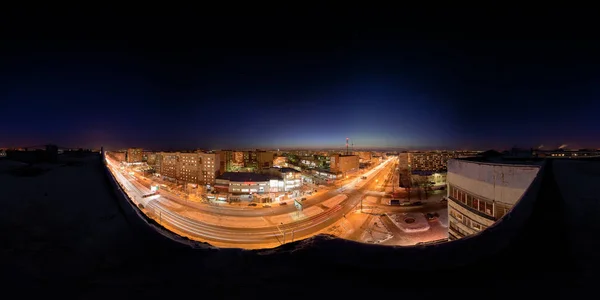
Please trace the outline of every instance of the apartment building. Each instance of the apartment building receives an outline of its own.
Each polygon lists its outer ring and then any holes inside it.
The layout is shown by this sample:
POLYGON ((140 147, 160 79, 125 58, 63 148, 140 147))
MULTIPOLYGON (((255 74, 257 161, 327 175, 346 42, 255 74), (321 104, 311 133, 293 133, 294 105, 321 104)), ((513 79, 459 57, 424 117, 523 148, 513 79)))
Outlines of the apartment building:
POLYGON ((143 154, 142 156, 143 149, 141 148, 131 148, 127 149, 127 157, 126 159, 127 163, 141 163, 143 154))
POLYGON ((216 177, 219 175, 220 167, 220 154, 212 152, 200 152, 188 153, 176 152, 172 153, 166 152, 157 153, 157 161, 156 165, 160 175, 169 179, 189 183, 205 185, 214 185, 216 177))
POLYGON ((448 172, 447 179, 448 187, 447 196, 448 200, 449 240, 454 240, 475 234, 491 226, 506 214, 520 199, 536 177, 540 169, 541 161, 511 160, 504 159, 498 157, 483 157, 456 159, 451 159, 448 163, 448 172))
POLYGON ((214 185, 217 176, 221 174, 220 168, 221 164, 221 155, 216 152, 201 152, 197 154, 200 160, 201 164, 199 168, 199 183, 205 185, 214 185))
POLYGON ((160 167, 158 170, 160 175, 169 179, 176 180, 179 178, 179 158, 178 153, 170 153, 163 152, 159 153, 160 167))
POLYGON ((199 179, 200 171, 202 163, 200 158, 197 153, 178 153, 178 174, 176 178, 181 181, 188 183, 199 183, 199 179))
POLYGON ((108 152, 108 155, 112 157, 115 160, 119 162, 125 162, 126 160, 126 152, 114 152, 110 151, 112 152, 108 152))
POLYGON ((219 150, 218 152, 220 160, 220 166, 221 172, 244 171, 256 171, 262 169, 266 169, 273 167, 276 154, 275 152, 258 150, 248 151, 219 150))

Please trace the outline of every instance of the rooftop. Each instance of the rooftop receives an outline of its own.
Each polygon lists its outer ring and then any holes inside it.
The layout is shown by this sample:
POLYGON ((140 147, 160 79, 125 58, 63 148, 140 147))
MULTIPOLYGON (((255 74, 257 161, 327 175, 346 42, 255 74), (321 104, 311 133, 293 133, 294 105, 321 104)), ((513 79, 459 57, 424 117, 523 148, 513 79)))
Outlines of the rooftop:
POLYGON ((295 173, 299 173, 301 172, 297 170, 292 168, 284 167, 282 168, 272 168, 275 169, 279 170, 282 173, 291 173, 289 172, 295 173))
POLYGON ((226 172, 216 178, 219 179, 223 179, 232 181, 237 182, 261 182, 268 181, 272 179, 280 179, 277 177, 271 176, 267 174, 261 174, 250 172, 226 172))

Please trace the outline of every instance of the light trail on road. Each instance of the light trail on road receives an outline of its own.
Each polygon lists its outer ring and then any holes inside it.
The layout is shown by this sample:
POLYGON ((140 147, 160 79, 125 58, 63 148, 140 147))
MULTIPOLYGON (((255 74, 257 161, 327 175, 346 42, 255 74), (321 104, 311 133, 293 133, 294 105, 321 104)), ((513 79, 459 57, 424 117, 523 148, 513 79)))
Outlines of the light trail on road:
POLYGON ((120 172, 118 167, 111 161, 107 162, 109 169, 115 178, 125 190, 134 203, 143 205, 143 210, 163 226, 177 233, 207 242, 216 242, 228 244, 249 244, 282 243, 285 238, 286 234, 290 234, 298 239, 305 238, 310 236, 334 223, 355 208, 363 196, 362 191, 366 191, 376 183, 375 178, 387 173, 381 171, 389 168, 389 163, 394 160, 391 159, 361 176, 367 176, 366 180, 357 179, 351 181, 343 186, 347 198, 339 204, 319 214, 286 224, 254 228, 225 227, 195 220, 181 215, 173 211, 160 202, 162 196, 155 200, 141 197, 151 191, 138 181, 131 182, 120 172), (361 187, 355 188, 356 184, 361 187))

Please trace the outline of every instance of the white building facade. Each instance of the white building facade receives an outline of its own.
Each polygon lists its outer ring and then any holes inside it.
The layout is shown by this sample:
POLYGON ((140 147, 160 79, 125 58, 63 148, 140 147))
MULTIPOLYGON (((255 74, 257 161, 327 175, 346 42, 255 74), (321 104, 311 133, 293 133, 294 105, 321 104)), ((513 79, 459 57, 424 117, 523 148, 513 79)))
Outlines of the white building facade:
POLYGON ((454 240, 477 233, 492 225, 506 214, 520 199, 536 177, 540 169, 540 164, 521 162, 523 163, 498 163, 484 162, 465 159, 450 159, 448 163, 447 183, 448 187, 447 197, 448 199, 449 239, 454 240))

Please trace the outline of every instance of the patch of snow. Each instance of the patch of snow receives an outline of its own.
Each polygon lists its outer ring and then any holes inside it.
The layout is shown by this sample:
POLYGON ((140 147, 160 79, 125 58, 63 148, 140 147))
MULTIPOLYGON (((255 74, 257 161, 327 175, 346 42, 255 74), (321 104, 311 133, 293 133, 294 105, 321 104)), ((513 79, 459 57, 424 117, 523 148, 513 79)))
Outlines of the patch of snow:
POLYGON ((21 162, 5 159, 0 159, 0 172, 5 171, 9 171, 14 169, 17 168, 23 167, 29 165, 26 163, 21 162))
POLYGON ((427 220, 422 213, 404 213, 394 214, 386 213, 386 214, 398 228, 405 232, 409 233, 422 232, 426 231, 430 229, 430 225, 429 225, 427 220), (411 222, 406 221, 410 219, 415 221, 411 222))
POLYGON ((338 204, 347 199, 348 196, 344 194, 339 194, 341 195, 337 195, 321 203, 323 205, 327 207, 333 207, 338 204))
POLYGON ((389 229, 385 225, 382 221, 380 217, 375 217, 370 220, 366 225, 365 230, 361 236, 360 241, 367 243, 379 244, 389 240, 394 237, 389 229))
POLYGON ((448 210, 447 208, 445 209, 437 210, 436 212, 438 213, 439 217, 438 216, 438 221, 442 227, 448 228, 448 210))

